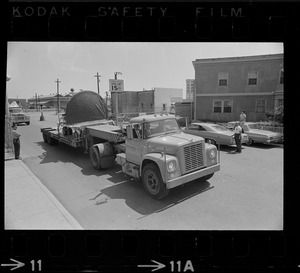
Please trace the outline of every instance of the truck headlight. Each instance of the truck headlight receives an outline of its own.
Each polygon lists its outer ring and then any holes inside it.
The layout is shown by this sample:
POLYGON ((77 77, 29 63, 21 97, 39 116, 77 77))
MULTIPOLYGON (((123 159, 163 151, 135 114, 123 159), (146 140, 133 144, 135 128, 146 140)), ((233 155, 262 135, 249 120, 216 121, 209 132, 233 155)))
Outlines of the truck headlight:
POLYGON ((169 172, 172 172, 176 170, 176 163, 173 159, 171 162, 170 160, 167 164, 167 167, 169 172))
POLYGON ((211 149, 209 152, 210 159, 211 157, 212 159, 216 157, 216 153, 215 149, 211 149))

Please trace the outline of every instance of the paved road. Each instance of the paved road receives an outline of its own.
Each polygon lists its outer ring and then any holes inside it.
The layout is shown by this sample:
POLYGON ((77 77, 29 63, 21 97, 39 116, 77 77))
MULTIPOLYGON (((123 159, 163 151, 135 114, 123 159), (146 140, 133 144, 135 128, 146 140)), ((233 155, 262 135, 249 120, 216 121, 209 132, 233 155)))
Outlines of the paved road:
POLYGON ((50 146, 43 142, 40 127, 54 127, 57 121, 57 117, 54 112, 45 112, 45 121, 39 121, 40 113, 31 113, 31 126, 19 126, 18 130, 21 134, 21 155, 25 163, 31 170, 64 206, 80 224, 84 229, 132 229, 211 230, 281 230, 283 226, 283 148, 278 146, 264 145, 246 146, 241 154, 233 154, 234 147, 221 147, 221 171, 215 174, 210 180, 203 182, 195 181, 172 190, 166 199, 158 201, 147 196, 143 189, 142 184, 123 174, 120 167, 116 165, 112 170, 100 171, 92 169, 88 156, 81 151, 63 144, 56 146, 50 146))

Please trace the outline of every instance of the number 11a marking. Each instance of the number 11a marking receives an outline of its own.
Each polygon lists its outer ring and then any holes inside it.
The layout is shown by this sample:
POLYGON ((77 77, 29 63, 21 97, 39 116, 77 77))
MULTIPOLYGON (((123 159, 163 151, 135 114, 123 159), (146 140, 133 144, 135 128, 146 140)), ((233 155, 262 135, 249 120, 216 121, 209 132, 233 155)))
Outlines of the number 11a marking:
MULTIPOLYGON (((38 265, 38 271, 41 271, 41 267, 42 263, 41 260, 39 260, 36 262, 38 265)), ((32 266, 32 271, 35 271, 35 260, 31 260, 31 262, 30 262, 32 266)))

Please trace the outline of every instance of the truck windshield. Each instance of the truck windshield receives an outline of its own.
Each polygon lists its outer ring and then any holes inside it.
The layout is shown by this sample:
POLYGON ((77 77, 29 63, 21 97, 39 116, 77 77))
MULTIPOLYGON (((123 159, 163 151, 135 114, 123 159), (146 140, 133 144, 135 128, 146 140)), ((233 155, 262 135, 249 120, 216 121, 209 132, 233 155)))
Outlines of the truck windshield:
POLYGON ((153 136, 157 136, 162 134, 180 131, 180 129, 176 120, 174 119, 166 119, 164 120, 160 120, 148 122, 144 123, 144 138, 152 137, 153 136))

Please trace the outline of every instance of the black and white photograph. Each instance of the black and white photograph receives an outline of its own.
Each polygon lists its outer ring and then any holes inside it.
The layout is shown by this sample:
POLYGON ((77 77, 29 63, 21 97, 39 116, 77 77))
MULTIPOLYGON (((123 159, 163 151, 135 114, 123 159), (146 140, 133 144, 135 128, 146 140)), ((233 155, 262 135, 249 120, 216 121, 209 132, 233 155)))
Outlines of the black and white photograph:
POLYGON ((7 43, 6 95, 5 110, 4 229, 9 230, 183 230, 241 231, 245 230, 282 231, 284 227, 284 58, 284 44, 278 42, 76 42, 11 41, 7 43))

